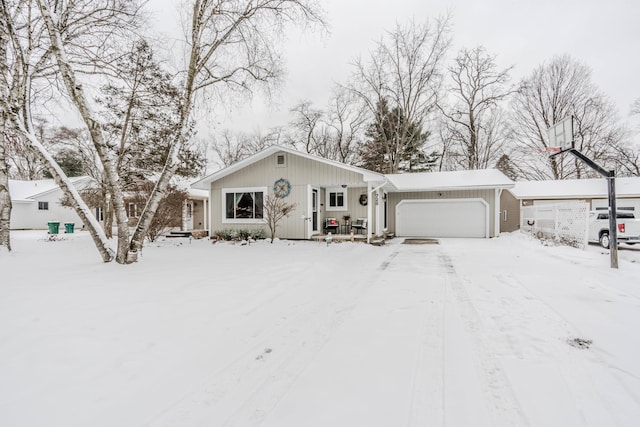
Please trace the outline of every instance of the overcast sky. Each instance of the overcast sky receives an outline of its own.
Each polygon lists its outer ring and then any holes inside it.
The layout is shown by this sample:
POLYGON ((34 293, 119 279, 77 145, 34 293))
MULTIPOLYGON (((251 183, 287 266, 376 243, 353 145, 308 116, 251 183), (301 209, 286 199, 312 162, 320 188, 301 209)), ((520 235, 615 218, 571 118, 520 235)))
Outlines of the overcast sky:
MULTIPOLYGON (((449 57, 454 57, 459 48, 483 45, 490 54, 496 55, 500 67, 515 66, 511 78, 516 81, 532 72, 535 68, 555 55, 568 53, 592 68, 592 81, 615 101, 622 116, 627 116, 630 104, 640 96, 640 0, 405 0, 321 0, 327 15, 329 34, 291 32, 284 45, 288 73, 286 82, 276 99, 276 104, 265 105, 262 100, 256 99, 241 112, 236 108, 229 117, 216 121, 216 127, 240 128, 250 131, 259 128, 266 132, 267 127, 285 124, 289 119, 288 109, 302 99, 310 100, 319 108, 324 108, 335 82, 345 82, 352 70, 351 64, 358 55, 365 57, 386 30, 392 30, 398 22, 414 19, 419 22, 451 12, 453 27, 453 44, 449 57)), ((150 0, 160 11, 163 20, 175 16, 174 2, 163 0, 150 0)))

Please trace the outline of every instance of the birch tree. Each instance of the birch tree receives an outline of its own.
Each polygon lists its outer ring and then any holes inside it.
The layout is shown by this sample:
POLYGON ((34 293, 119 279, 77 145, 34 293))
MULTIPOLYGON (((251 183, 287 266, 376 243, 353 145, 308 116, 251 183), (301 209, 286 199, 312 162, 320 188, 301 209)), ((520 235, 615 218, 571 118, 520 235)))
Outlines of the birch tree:
MULTIPOLYGON (((10 223, 12 206, 9 188, 9 172, 6 160, 7 115, 4 109, 0 109, 0 251, 4 250, 11 251, 10 230, 10 223)), ((0 19, 0 61, 4 64, 8 64, 7 51, 7 47, 9 40, 9 33, 4 19, 0 19)), ((6 65, 0 66, 0 97, 5 100, 9 96, 6 65)))
MULTIPOLYGON (((7 48, 11 53, 7 55, 7 61, 0 62, 0 76, 2 74, 3 96, 0 102, 0 109, 4 118, 11 123, 11 129, 25 139, 43 164, 47 165, 49 171, 60 188, 73 202, 73 207, 89 231, 104 261, 111 261, 114 257, 114 253, 99 225, 73 185, 38 138, 32 120, 32 103, 35 99, 33 84, 46 81, 39 89, 51 87, 47 80, 53 73, 49 63, 50 51, 42 36, 42 22, 35 13, 32 1, 20 1, 0 0, 0 18, 2 22, 3 32, 8 38, 7 48)), ((42 95, 40 89, 37 94, 42 95)))
POLYGON ((369 113, 369 117, 375 121, 374 125, 381 129, 386 127, 390 118, 380 114, 380 105, 388 106, 386 111, 404 119, 395 121, 395 129, 386 141, 376 141, 378 145, 386 151, 385 156, 387 164, 384 168, 388 173, 396 173, 400 168, 400 162, 406 158, 404 148, 411 146, 417 135, 411 135, 409 127, 424 134, 424 129, 431 114, 436 107, 437 94, 441 89, 443 78, 443 61, 450 44, 449 31, 449 18, 445 17, 421 24, 412 21, 404 25, 398 24, 395 30, 386 34, 371 54, 368 61, 356 60, 353 81, 350 85, 351 90, 363 101, 369 113))

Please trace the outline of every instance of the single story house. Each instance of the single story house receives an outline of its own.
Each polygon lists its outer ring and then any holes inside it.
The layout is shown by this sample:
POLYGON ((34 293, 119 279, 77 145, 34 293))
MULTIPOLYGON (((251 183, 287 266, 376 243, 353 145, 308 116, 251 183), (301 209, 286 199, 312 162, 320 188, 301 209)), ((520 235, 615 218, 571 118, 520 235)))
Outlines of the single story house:
MULTIPOLYGON (((25 181, 19 180, 9 180, 9 188, 12 204, 12 209, 10 225, 10 229, 47 229, 49 221, 55 221, 60 222, 61 226, 65 223, 74 223, 77 228, 82 226, 82 221, 73 208, 61 205, 61 200, 65 196, 53 179, 42 180, 25 181)), ((92 178, 84 176, 69 179, 79 191, 91 185, 92 178)))
POLYGON ((209 193, 204 190, 189 188, 188 191, 189 195, 184 204, 182 218, 183 218, 181 230, 185 231, 204 230, 209 231, 209 218, 208 211, 209 193))
MULTIPOLYGON (((585 202, 589 204, 591 210, 608 209, 608 181, 605 177, 590 179, 553 180, 539 181, 517 181, 515 185, 502 195, 501 202, 504 214, 509 220, 505 224, 503 231, 514 231, 520 227, 520 207, 552 203, 573 202, 585 202)), ((615 179, 616 205, 618 210, 630 210, 640 214, 640 177, 624 177, 615 179)))
MULTIPOLYGON (((77 229, 82 229, 83 223, 73 208, 61 205, 64 194, 53 179, 24 181, 20 180, 9 180, 9 189, 12 202, 12 210, 10 228, 14 230, 25 229, 48 229, 48 222, 54 221, 59 222, 62 231, 64 223, 74 223, 77 229)), ((185 189, 189 194, 183 205, 182 219, 175 227, 180 227, 182 231, 208 230, 208 192, 191 188, 189 184, 179 182, 179 187, 185 189)), ((127 212, 131 225, 135 224, 143 208, 132 200, 125 199, 127 212)), ((93 178, 86 176, 69 178, 78 191, 89 188, 93 183, 93 178)), ((95 208, 95 214, 100 223, 104 221, 102 208, 95 208)))
POLYGON ((324 234, 327 230, 348 234, 354 221, 363 226, 368 239, 390 232, 399 236, 450 237, 494 237, 500 233, 500 196, 503 190, 513 186, 513 182, 498 170, 400 174, 386 175, 304 153, 283 146, 272 146, 230 166, 207 176, 192 184, 193 188, 205 190, 209 193, 211 230, 266 228, 262 210, 264 197, 275 194, 296 205, 294 212, 282 220, 278 230, 278 237, 293 239, 310 239, 313 235, 324 234), (327 219, 337 221, 329 228, 325 227, 327 219))

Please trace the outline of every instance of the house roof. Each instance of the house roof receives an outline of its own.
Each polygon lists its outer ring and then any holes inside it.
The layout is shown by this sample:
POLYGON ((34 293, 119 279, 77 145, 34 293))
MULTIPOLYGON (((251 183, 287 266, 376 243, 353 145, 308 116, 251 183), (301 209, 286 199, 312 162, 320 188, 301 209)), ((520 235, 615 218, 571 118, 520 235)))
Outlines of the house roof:
MULTIPOLYGON (((514 187, 510 190, 515 197, 519 199, 560 199, 583 198, 604 198, 608 197, 608 183, 606 178, 597 178, 595 179, 551 180, 545 181, 522 181, 516 182, 514 187)), ((615 183, 616 197, 640 197, 640 177, 632 177, 630 178, 616 178, 615 183)))
POLYGON ((283 152, 298 156, 354 172, 359 173, 363 175, 363 181, 368 182, 384 182, 384 175, 365 169, 330 160, 309 154, 300 152, 291 148, 275 145, 267 148, 253 155, 234 164, 209 175, 193 183, 192 187, 196 189, 203 189, 208 190, 210 183, 251 165, 276 153, 283 152))
MULTIPOLYGON (((19 180, 9 180, 9 189, 12 201, 32 201, 36 198, 50 192, 60 189, 53 179, 47 179, 45 180, 33 180, 29 181, 19 180)), ((92 178, 86 176, 70 178, 70 181, 76 186, 82 183, 90 181, 92 178)))
POLYGON ((514 185, 513 181, 497 169, 487 169, 483 170, 473 170, 457 171, 393 174, 385 175, 393 190, 402 192, 417 191, 454 190, 469 189, 492 188, 509 188, 514 185))

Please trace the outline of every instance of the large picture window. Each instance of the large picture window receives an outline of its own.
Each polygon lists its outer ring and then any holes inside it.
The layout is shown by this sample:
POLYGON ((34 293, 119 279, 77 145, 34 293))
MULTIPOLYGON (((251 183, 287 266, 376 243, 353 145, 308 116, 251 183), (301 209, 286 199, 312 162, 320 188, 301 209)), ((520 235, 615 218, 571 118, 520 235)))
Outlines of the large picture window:
POLYGON ((225 218, 226 222, 253 222, 256 220, 261 221, 263 218, 263 198, 265 193, 264 189, 237 189, 235 190, 227 190, 224 192, 225 214, 225 218))

